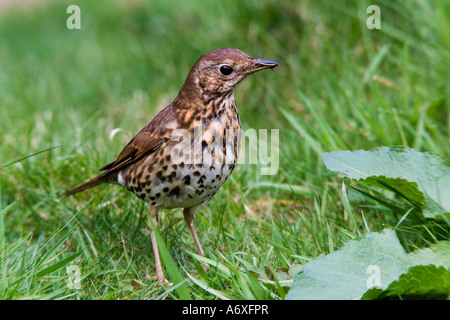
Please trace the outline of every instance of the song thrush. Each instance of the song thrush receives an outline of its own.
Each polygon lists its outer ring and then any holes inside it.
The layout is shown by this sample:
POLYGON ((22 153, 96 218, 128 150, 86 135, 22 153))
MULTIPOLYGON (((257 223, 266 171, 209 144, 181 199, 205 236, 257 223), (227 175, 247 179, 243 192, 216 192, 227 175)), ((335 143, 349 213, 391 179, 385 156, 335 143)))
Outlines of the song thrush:
MULTIPOLYGON (((156 227, 158 223, 158 213, 161 208, 184 208, 184 218, 189 227, 200 255, 204 255, 194 225, 196 209, 204 204, 215 195, 234 169, 238 157, 241 126, 234 97, 234 90, 241 81, 249 75, 257 71, 277 67, 277 62, 252 58, 240 50, 227 48, 214 50, 206 53, 195 63, 175 100, 153 118, 125 147, 116 160, 101 168, 102 174, 67 193, 68 196, 104 182, 119 184, 150 204, 150 215, 156 227)), ((156 276, 160 281, 164 280, 156 239, 151 229, 151 235, 156 265, 156 276)))

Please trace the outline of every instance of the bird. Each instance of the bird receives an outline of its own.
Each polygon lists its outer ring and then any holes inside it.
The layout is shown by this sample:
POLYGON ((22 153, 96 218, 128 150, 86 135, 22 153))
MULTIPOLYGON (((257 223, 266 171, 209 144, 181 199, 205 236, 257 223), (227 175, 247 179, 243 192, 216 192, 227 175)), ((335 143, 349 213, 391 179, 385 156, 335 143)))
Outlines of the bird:
MULTIPOLYGON (((156 115, 123 149, 115 160, 99 169, 100 175, 67 192, 65 196, 71 196, 79 192, 103 183, 118 184, 149 204, 149 217, 157 229, 159 225, 158 216, 160 210, 182 208, 184 217, 194 240, 199 255, 204 256, 204 252, 200 243, 194 224, 196 210, 208 202, 219 190, 235 168, 240 148, 241 125, 234 95, 235 88, 248 76, 258 71, 278 67, 279 63, 269 60, 252 58, 241 50, 230 48, 223 48, 206 52, 199 58, 190 71, 179 93, 173 101, 156 115)), ((167 282, 164 276, 154 231, 150 227, 150 233, 155 259, 156 279, 161 282, 167 282)))

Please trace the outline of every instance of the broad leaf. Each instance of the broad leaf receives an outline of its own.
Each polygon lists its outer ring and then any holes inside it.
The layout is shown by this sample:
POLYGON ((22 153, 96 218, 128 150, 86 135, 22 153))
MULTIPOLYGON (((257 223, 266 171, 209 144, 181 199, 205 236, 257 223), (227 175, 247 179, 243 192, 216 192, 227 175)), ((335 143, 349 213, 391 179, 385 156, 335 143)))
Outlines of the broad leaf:
POLYGON ((450 262, 450 241, 444 241, 438 242, 427 248, 417 250, 408 254, 402 248, 394 231, 386 228, 382 233, 370 233, 347 243, 339 250, 328 255, 322 255, 306 264, 296 276, 286 299, 359 299, 424 298, 445 298, 450 292, 449 272, 450 262))
POLYGON ((412 264, 417 265, 423 265, 432 264, 438 267, 441 266, 448 268, 450 267, 450 241, 441 241, 434 244, 427 248, 417 250, 409 254, 412 264))
POLYGON ((363 295, 362 299, 385 299, 400 298, 404 299, 409 298, 445 298, 450 292, 449 272, 450 262, 450 241, 440 241, 427 248, 417 250, 408 254, 411 265, 406 274, 400 276, 399 280, 392 283, 384 290, 377 288, 370 289, 363 295))
POLYGON ((394 298, 409 299, 421 299, 425 298, 430 299, 446 299, 450 292, 450 271, 444 267, 438 267, 434 265, 420 265, 409 268, 407 273, 401 275, 398 280, 391 283, 386 290, 383 291, 378 289, 368 291, 361 299, 390 299, 394 298))
POLYGON ((367 151, 363 150, 351 151, 338 151, 323 154, 325 164, 329 170, 335 171, 351 179, 364 181, 366 183, 384 188, 400 195, 422 208, 426 217, 434 217, 450 211, 450 169, 440 157, 427 153, 423 153, 407 147, 382 147, 367 151))
POLYGON ((328 255, 322 255, 306 264, 303 269, 296 277, 286 298, 291 300, 304 299, 359 299, 371 286, 376 285, 383 289, 387 288, 391 282, 397 280, 400 275, 406 272, 410 264, 410 259, 400 244, 394 231, 389 228, 380 233, 371 233, 346 243, 340 250, 328 255))

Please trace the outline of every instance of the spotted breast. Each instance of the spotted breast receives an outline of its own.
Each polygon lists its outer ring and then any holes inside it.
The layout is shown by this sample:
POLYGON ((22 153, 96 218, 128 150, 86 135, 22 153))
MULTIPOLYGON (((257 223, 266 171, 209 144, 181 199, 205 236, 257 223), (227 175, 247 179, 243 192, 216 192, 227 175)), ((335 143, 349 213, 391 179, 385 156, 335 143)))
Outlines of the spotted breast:
POLYGON ((189 128, 180 129, 176 119, 165 125, 166 136, 171 136, 160 149, 123 170, 118 174, 118 182, 138 197, 154 206, 162 208, 190 208, 202 205, 214 196, 230 175, 235 167, 239 152, 241 126, 234 99, 232 95, 218 101, 214 100, 209 103, 216 105, 208 109, 215 111, 195 118, 189 128))

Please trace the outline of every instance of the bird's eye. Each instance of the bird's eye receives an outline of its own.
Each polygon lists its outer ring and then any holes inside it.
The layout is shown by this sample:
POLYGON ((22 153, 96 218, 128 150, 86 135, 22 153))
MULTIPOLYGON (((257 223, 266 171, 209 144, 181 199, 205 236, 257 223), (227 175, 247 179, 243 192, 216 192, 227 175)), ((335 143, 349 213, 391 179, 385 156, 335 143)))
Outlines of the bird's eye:
POLYGON ((229 66, 225 65, 223 66, 221 66, 219 70, 223 75, 229 75, 233 72, 233 68, 229 66))

